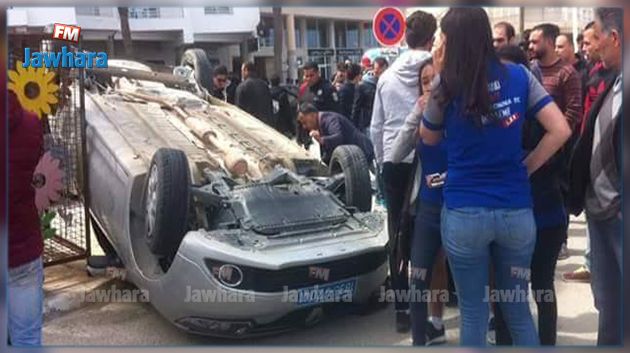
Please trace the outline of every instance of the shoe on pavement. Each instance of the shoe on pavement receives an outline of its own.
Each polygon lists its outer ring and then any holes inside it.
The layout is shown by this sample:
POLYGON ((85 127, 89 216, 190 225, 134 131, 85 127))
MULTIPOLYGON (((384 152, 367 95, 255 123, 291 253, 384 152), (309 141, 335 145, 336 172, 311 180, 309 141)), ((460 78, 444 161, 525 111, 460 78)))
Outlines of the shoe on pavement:
POLYGON ((431 321, 427 321, 426 326, 426 341, 425 345, 428 346, 438 345, 446 343, 445 327, 441 324, 441 328, 437 328, 431 321))
POLYGON ((409 332, 411 327, 410 320, 410 316, 409 312, 400 310, 401 311, 396 311, 396 331, 399 333, 407 333, 409 332))
POLYGON ((587 267, 585 266, 581 266, 581 267, 571 272, 567 272, 563 273, 563 280, 567 281, 568 282, 583 282, 587 283, 590 282, 591 278, 591 274, 587 267))
POLYGON ((565 244, 564 242, 563 244, 558 255, 558 260, 565 260, 569 258, 569 253, 566 242, 565 244))
POLYGON ((488 322, 487 341, 488 344, 492 345, 496 345, 496 335, 495 322, 495 318, 491 317, 488 322))

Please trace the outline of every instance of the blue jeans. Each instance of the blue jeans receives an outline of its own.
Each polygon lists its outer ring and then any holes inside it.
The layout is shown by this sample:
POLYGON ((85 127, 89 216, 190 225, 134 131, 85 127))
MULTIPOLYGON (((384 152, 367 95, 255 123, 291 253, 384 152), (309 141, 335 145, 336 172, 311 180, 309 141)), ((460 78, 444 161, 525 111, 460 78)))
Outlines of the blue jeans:
POLYGON ((623 306, 622 295, 623 280, 622 275, 622 223, 620 215, 607 220, 596 220, 587 216, 587 220, 591 245, 591 285, 596 307, 599 313, 598 334, 597 345, 622 345, 622 310, 623 306))
MULTIPOLYGON (((442 245, 440 229, 441 206, 434 205, 423 203, 419 201, 415 218, 414 229, 411 243, 410 260, 411 266, 410 275, 412 288, 422 293, 428 290, 430 286, 432 276, 432 270, 439 250, 442 245)), ((428 302, 416 300, 410 302, 410 309, 413 345, 417 345, 424 346, 426 341, 426 327, 428 307, 428 302)))
MULTIPOLYGON (((587 225, 586 234, 586 246, 584 256, 584 264, 586 268, 587 268, 590 273, 591 269, 591 254, 590 235, 588 230, 588 226, 587 225)), ((587 223, 588 225, 588 221, 587 219, 587 223)))
POLYGON ((531 209, 503 209, 469 208, 449 209, 445 207, 442 211, 442 241, 450 265, 458 295, 461 320, 461 344, 465 346, 484 346, 486 342, 487 325, 489 313, 488 301, 498 302, 514 343, 521 346, 532 346, 540 344, 529 307, 528 298, 531 259, 535 248, 536 236, 535 220, 531 209), (494 266, 496 287, 491 293, 488 285, 490 260, 494 266))
POLYGON ((9 337, 12 346, 41 346, 42 321, 43 311, 43 267, 42 258, 41 257, 29 263, 9 269, 8 292, 8 319, 9 337))

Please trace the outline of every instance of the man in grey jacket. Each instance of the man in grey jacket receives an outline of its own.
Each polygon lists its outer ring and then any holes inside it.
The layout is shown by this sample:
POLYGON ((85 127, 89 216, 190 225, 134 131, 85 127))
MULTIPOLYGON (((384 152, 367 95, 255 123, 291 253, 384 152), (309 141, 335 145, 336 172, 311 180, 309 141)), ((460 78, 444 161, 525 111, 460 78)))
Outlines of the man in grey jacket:
MULTIPOLYGON (((437 27, 437 20, 431 14, 421 11, 416 11, 407 18, 405 37, 409 50, 402 54, 380 78, 377 85, 370 128, 371 138, 374 145, 377 163, 382 166, 382 175, 385 187, 385 194, 388 213, 388 229, 390 236, 390 250, 393 249, 393 236, 399 231, 404 232, 410 229, 399 229, 406 187, 413 172, 412 168, 413 154, 408 155, 401 163, 392 163, 392 146, 398 131, 413 108, 418 98, 418 81, 419 69, 423 62, 431 58, 430 52, 437 27)), ((392 289, 396 291, 403 291, 408 290, 408 277, 407 263, 401 268, 393 263, 394 257, 390 255, 390 273, 392 289)), ((396 328, 398 332, 408 332, 410 328, 409 310, 409 303, 397 300, 395 304, 396 316, 396 328)))
POLYGON ((619 8, 597 8, 595 30, 599 37, 599 51, 604 67, 613 71, 616 75, 615 81, 609 84, 602 95, 596 100, 591 109, 584 130, 575 147, 572 158, 570 172, 571 187, 568 202, 571 213, 578 215, 583 208, 586 215, 591 244, 591 284, 595 306, 599 312, 597 344, 601 346, 623 345, 623 313, 620 309, 623 305, 623 272, 622 171, 623 161, 621 148, 623 109, 622 74, 623 10, 619 8))

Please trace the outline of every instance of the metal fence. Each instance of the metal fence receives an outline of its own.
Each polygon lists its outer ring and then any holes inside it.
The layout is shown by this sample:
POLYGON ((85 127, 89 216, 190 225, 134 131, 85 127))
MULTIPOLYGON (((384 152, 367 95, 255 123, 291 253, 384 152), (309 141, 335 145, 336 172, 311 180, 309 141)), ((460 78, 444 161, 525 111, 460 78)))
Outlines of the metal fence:
POLYGON ((83 88, 79 81, 82 71, 78 69, 58 69, 57 73, 59 80, 59 104, 56 112, 48 118, 48 132, 45 137, 45 149, 49 151, 55 159, 61 160, 60 166, 64 173, 64 187, 61 201, 53 205, 49 210, 57 214, 51 224, 57 231, 54 237, 45 240, 44 257, 44 262, 48 265, 56 264, 84 258, 89 254, 89 222, 87 214, 84 172, 84 158, 85 149, 83 115, 81 95, 83 88))

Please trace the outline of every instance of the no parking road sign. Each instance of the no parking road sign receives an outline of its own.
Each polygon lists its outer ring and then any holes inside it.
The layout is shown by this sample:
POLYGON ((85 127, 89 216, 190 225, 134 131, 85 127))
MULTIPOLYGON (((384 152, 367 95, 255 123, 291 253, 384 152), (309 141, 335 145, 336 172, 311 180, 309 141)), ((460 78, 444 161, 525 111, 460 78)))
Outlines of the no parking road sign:
POLYGON ((382 46, 396 46, 403 38, 405 33, 406 23, 405 17, 399 9, 392 7, 386 7, 379 10, 374 17, 373 22, 373 32, 376 39, 382 46))

